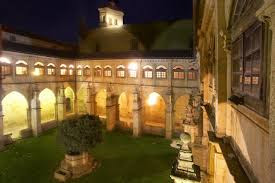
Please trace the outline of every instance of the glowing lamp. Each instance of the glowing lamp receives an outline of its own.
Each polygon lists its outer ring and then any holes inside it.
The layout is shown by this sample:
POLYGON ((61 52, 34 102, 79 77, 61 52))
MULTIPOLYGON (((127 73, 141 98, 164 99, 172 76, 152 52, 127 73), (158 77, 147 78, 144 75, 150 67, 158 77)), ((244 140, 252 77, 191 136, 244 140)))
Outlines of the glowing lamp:
POLYGON ((150 94, 148 100, 147 99, 147 103, 149 106, 153 106, 157 104, 158 95, 159 94, 154 93, 150 94))
POLYGON ((40 74, 39 69, 35 68, 34 72, 33 73, 34 76, 39 76, 40 74))
POLYGON ((130 63, 128 67, 129 70, 137 70, 138 68, 137 63, 130 63))

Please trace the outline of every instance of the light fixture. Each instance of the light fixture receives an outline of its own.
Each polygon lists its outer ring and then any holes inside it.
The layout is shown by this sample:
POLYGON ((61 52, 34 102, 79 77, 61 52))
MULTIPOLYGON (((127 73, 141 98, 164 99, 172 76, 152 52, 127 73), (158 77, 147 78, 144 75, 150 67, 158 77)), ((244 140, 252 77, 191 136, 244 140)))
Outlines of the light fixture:
POLYGON ((147 103, 149 106, 153 106, 157 104, 157 100, 159 96, 157 93, 154 93, 150 94, 148 98, 147 103))
POLYGON ((135 72, 138 68, 137 63, 130 63, 128 67, 129 70, 135 70, 135 72))

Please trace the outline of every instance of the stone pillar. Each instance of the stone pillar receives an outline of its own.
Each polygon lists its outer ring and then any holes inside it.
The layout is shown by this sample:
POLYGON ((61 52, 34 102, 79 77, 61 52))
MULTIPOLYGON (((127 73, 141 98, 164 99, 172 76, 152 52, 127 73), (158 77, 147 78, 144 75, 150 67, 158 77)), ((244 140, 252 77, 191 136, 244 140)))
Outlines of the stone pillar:
POLYGON ((217 137, 224 137, 226 134, 226 127, 227 105, 227 63, 226 54, 224 48, 224 40, 222 36, 220 34, 222 30, 224 33, 226 28, 225 21, 225 14, 224 10, 225 2, 223 1, 216 1, 215 6, 216 4, 216 25, 217 27, 216 32, 217 30, 216 35, 220 35, 218 36, 216 38, 216 61, 217 59, 216 66, 216 88, 217 94, 216 117, 216 127, 215 131, 217 137))
POLYGON ((116 101, 116 97, 112 94, 110 87, 107 87, 107 91, 106 106, 106 121, 107 131, 111 131, 115 128, 116 124, 117 116, 116 117, 117 113, 117 105, 115 99, 116 101))
POLYGON ((166 121, 165 136, 167 139, 171 139, 173 134, 173 121, 174 121, 173 119, 174 115, 173 106, 174 102, 173 104, 173 95, 172 90, 173 89, 169 88, 167 94, 166 93, 167 97, 168 101, 167 99, 166 110, 166 121))
POLYGON ((274 182, 275 178, 275 126, 275 1, 273 0, 265 0, 265 2, 261 9, 256 13, 260 20, 265 21, 268 25, 269 23, 270 30, 272 31, 271 50, 269 50, 271 54, 271 62, 270 66, 271 70, 270 83, 270 102, 269 123, 269 127, 270 157, 270 167, 269 171, 268 183, 270 183, 274 182))
POLYGON ((140 136, 142 132, 142 106, 140 96, 138 89, 136 89, 133 93, 133 136, 136 137, 140 136))
POLYGON ((89 85, 88 84, 87 93, 87 103, 86 101, 87 109, 87 113, 90 115, 96 115, 96 94, 93 87, 89 85))
POLYGON ((61 85, 58 92, 57 103, 57 117, 58 121, 61 121, 65 119, 66 113, 65 98, 65 94, 64 92, 65 90, 63 85, 61 85))
POLYGON ((34 136, 38 136, 42 131, 41 126, 41 111, 39 97, 39 92, 36 86, 35 87, 33 93, 33 99, 31 101, 31 118, 32 132, 34 136))

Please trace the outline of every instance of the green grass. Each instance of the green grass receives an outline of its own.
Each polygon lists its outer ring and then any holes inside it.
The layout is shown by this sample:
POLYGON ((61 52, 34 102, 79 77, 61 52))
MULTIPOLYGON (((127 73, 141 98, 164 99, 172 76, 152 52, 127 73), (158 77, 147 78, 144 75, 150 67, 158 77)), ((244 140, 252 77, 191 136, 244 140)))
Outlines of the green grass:
MULTIPOLYGON (((68 181, 71 183, 167 183, 171 181, 169 177, 173 160, 176 156, 176 151, 169 147, 169 141, 158 137, 147 136, 135 139, 130 135, 117 132, 113 132, 104 134, 104 142, 91 151, 93 156, 100 161, 101 166, 89 175, 76 180, 68 181)), ((9 146, 4 152, 0 152, 0 183, 53 183, 57 182, 53 178, 53 174, 59 165, 60 161, 64 158, 64 152, 56 141, 56 130, 52 130, 37 138, 32 138, 18 141, 13 145, 9 146)))

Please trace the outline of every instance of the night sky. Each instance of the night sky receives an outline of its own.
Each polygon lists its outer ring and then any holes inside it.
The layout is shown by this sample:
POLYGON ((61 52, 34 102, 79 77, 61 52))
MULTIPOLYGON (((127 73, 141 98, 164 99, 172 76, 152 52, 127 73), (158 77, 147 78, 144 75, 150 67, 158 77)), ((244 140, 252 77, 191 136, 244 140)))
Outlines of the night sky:
MULTIPOLYGON (((77 42, 78 32, 80 19, 85 19, 89 27, 96 27, 98 24, 98 7, 108 1, 106 0, 1 0, 0 11, 0 24, 7 25, 17 29, 32 32, 49 38, 67 42, 77 42)), ((124 20, 125 24, 151 22, 149 21, 167 20, 181 18, 189 19, 192 18, 192 0, 119 0, 119 5, 123 10, 125 14, 124 20)))

